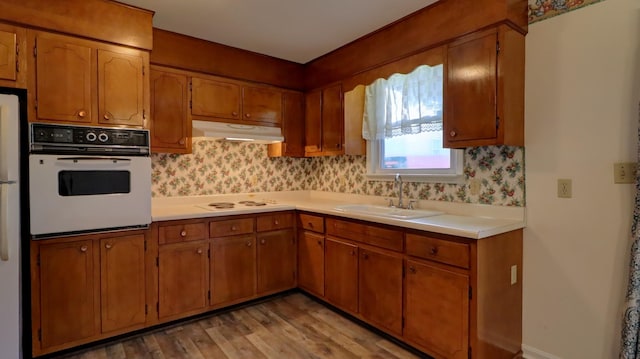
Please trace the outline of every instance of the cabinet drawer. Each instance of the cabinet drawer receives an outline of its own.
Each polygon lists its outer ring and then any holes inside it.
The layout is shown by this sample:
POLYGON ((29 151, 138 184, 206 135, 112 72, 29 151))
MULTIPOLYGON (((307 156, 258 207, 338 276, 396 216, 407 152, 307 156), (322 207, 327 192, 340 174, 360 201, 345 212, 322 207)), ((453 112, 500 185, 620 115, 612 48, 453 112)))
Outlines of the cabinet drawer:
POLYGON ((257 230, 258 232, 275 230, 280 229, 289 228, 293 227, 293 214, 289 212, 285 213, 277 213, 266 215, 262 215, 257 217, 257 230))
POLYGON ((412 234, 407 234, 406 239, 406 253, 409 255, 427 259, 464 268, 469 268, 470 264, 470 249, 468 244, 450 241, 412 234))
POLYGON ((241 218, 239 219, 235 219, 216 221, 210 223, 210 228, 209 232, 211 237, 219 237, 224 236, 244 234, 253 233, 254 229, 254 218, 241 218))
POLYGON ((159 244, 165 244, 199 240, 205 239, 207 238, 206 223, 191 223, 189 224, 163 225, 159 225, 159 244))
POLYGON ((299 226, 305 230, 313 231, 315 232, 324 233, 325 228, 324 227, 324 217, 320 216, 313 215, 307 214, 299 214, 298 216, 299 226))
POLYGON ((399 251, 403 251, 403 231, 395 230, 370 225, 335 219, 327 218, 327 233, 334 236, 362 242, 368 244, 392 250, 399 251))

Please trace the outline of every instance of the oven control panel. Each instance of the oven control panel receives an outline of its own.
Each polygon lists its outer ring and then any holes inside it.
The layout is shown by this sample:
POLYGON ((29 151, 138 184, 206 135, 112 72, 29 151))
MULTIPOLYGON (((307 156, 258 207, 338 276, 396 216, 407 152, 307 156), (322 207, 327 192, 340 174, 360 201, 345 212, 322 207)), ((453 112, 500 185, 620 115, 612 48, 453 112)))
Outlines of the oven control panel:
POLYGON ((66 149, 65 152, 72 151, 77 152, 81 151, 98 152, 117 152, 121 153, 129 149, 137 153, 149 152, 149 130, 121 128, 111 128, 49 124, 35 123, 30 124, 30 147, 32 152, 42 152, 48 149, 66 149))

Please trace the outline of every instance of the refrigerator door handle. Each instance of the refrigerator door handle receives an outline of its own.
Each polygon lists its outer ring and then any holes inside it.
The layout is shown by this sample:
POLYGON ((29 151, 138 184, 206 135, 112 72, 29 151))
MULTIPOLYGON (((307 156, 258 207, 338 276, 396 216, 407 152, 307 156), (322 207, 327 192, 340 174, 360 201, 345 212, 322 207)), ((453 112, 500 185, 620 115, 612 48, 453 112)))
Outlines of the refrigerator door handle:
POLYGON ((17 181, 11 180, 0 180, 0 185, 5 184, 13 184, 17 183, 17 181))
POLYGON ((0 185, 0 260, 5 261, 9 261, 9 252, 7 235, 8 227, 7 228, 8 212, 8 206, 7 185, 0 185))

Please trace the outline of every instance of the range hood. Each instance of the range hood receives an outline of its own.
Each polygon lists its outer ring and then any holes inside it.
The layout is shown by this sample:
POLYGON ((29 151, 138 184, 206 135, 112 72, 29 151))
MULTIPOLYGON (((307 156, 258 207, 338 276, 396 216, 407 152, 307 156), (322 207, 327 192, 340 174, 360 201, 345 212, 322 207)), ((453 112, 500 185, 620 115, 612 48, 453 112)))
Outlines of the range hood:
POLYGON ((193 132, 192 137, 206 137, 221 140, 267 144, 282 142, 284 138, 282 135, 281 128, 277 127, 273 127, 252 125, 245 125, 206 121, 194 120, 192 122, 193 132))

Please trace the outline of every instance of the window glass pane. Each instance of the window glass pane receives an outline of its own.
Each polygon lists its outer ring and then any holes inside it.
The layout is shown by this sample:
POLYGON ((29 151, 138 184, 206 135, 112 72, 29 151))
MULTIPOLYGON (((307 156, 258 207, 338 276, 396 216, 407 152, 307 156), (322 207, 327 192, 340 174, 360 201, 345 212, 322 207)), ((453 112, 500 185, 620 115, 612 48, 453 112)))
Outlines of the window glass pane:
POLYGON ((380 158, 382 159, 380 166, 383 169, 389 169, 393 168, 402 169, 449 169, 451 164, 451 151, 448 149, 444 149, 442 141, 443 135, 442 131, 431 131, 417 134, 409 134, 385 139, 382 145, 380 158))
POLYGON ((131 190, 130 171, 96 171, 60 171, 58 174, 58 188, 60 196, 75 196, 100 195, 122 193, 130 193, 131 190))

